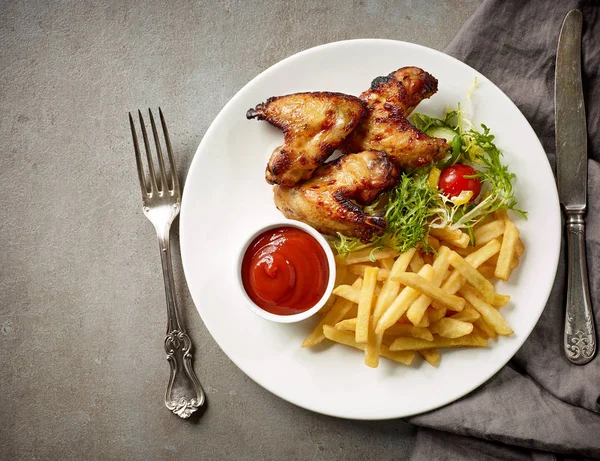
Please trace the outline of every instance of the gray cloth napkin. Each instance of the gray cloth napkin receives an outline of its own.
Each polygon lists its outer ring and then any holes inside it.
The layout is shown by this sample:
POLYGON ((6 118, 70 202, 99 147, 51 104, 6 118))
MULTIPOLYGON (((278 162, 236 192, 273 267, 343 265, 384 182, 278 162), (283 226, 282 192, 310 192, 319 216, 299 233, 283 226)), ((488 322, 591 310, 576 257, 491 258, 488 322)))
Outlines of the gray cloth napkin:
MULTIPOLYGON (((485 385, 464 398, 438 410, 410 418, 410 422, 420 426, 412 457, 412 461, 433 460, 534 460, 600 458, 600 356, 585 366, 575 366, 565 358, 562 349, 564 318, 565 264, 564 237, 559 267, 551 295, 541 319, 529 338, 511 362, 485 385)), ((486 0, 463 27, 446 51, 470 65, 492 80, 514 101, 535 129, 553 166, 555 157, 553 88, 556 47, 562 22, 569 9, 578 8, 583 12, 583 68, 588 130, 588 206, 586 242, 591 294, 597 328, 600 324, 600 83, 600 3, 582 1, 486 0)))

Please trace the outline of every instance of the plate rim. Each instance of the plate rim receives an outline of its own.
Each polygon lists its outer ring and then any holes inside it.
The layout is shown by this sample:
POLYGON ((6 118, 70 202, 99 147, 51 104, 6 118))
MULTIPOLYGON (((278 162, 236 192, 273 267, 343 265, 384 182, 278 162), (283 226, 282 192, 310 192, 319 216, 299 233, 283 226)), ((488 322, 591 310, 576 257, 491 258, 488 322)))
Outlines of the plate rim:
MULTIPOLYGON (((539 312, 531 326, 523 332, 523 340, 517 349, 506 361, 478 380, 443 405, 433 404, 420 410, 395 415, 375 416, 355 414, 351 415, 333 411, 326 411, 313 406, 283 397, 271 383, 261 381, 255 377, 253 371, 239 364, 226 350, 205 321, 195 300, 189 280, 191 271, 185 246, 187 237, 185 222, 188 208, 187 204, 191 202, 184 186, 182 197, 179 228, 180 232, 180 241, 183 270, 192 300, 206 328, 223 353, 247 376, 260 386, 279 398, 302 408, 321 414, 344 419, 380 421, 408 417, 428 412, 448 405, 459 400, 485 384, 510 362, 527 341, 545 309, 553 287, 559 265, 562 234, 561 213, 556 184, 554 180, 552 190, 548 192, 556 205, 555 221, 553 225, 557 230, 553 256, 550 262, 554 269, 552 280, 543 294, 544 306, 539 312)), ((434 53, 439 57, 467 67, 484 81, 489 83, 498 90, 502 98, 515 109, 522 119, 524 127, 532 134, 545 156, 546 161, 541 163, 540 168, 546 169, 548 174, 555 178, 544 147, 527 119, 515 103, 505 94, 503 90, 480 72, 462 61, 441 51, 419 44, 398 40, 374 38, 359 38, 331 42, 312 47, 290 55, 267 68, 251 79, 230 98, 213 120, 203 136, 195 152, 186 176, 186 182, 200 161, 204 144, 220 123, 222 118, 229 107, 234 104, 255 81, 263 78, 291 61, 323 49, 355 43, 386 44, 395 44, 434 53)))

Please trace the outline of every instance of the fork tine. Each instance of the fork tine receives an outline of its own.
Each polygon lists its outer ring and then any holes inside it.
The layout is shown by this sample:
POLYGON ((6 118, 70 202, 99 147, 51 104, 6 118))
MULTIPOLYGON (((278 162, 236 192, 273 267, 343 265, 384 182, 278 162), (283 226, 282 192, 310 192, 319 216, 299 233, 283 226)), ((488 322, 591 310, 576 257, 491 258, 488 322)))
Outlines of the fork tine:
POLYGON ((164 135, 170 165, 171 169, 171 175, 173 187, 173 191, 177 194, 179 193, 179 185, 176 167, 171 143, 166 123, 164 116, 160 107, 159 108, 159 113, 164 135))
POLYGON ((161 189, 163 193, 169 190, 164 159, 154 119, 153 115, 150 109, 148 109, 154 138, 156 146, 156 151, 159 163, 160 174, 161 178, 162 185, 161 189))
POLYGON ((143 139, 145 147, 146 155, 148 163, 151 189, 149 191, 153 194, 158 193, 158 189, 156 180, 156 176, 149 143, 144 121, 140 110, 138 110, 138 114, 142 130, 143 139))
POLYGON ((138 175, 142 192, 142 195, 145 196, 149 193, 145 182, 144 173, 140 150, 134 123, 133 118, 129 111, 129 118, 132 134, 134 146, 138 175))

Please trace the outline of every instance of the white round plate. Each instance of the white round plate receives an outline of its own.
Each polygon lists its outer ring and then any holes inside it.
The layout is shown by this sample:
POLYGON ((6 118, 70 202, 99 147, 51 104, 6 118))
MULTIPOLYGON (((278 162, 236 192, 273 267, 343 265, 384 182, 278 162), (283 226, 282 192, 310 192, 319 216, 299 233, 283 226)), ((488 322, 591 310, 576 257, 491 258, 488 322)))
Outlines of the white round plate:
POLYGON ((289 57, 261 73, 236 94, 220 112, 205 135, 192 162, 185 186, 180 221, 180 233, 183 264, 191 295, 206 326, 220 347, 241 370, 263 387, 285 400, 310 410, 333 416, 357 419, 383 419, 405 417, 434 409, 458 399, 484 383, 509 361, 526 339, 537 322, 546 303, 556 272, 560 242, 560 212, 554 178, 542 146, 524 116, 502 91, 474 69, 440 52, 410 43, 384 40, 354 40, 323 45, 289 57), (239 248, 254 228, 281 217, 273 202, 272 189, 264 180, 265 167, 272 150, 282 142, 282 133, 265 122, 245 119, 246 111, 273 96, 305 91, 334 91, 357 95, 369 87, 375 77, 387 74, 403 66, 419 66, 439 80, 439 92, 418 106, 416 111, 439 116, 465 98, 476 76, 480 85, 473 94, 472 118, 476 126, 484 122, 496 136, 497 145, 504 151, 504 161, 517 176, 515 187, 520 207, 528 212, 528 220, 517 219, 526 250, 509 283, 497 283, 497 292, 511 296, 510 304, 502 308, 502 313, 514 331, 514 335, 490 341, 489 348, 443 350, 439 367, 433 367, 417 358, 413 366, 404 366, 382 360, 377 370, 364 366, 364 353, 338 345, 326 345, 313 349, 301 349, 300 344, 319 319, 315 318, 296 324, 276 324, 257 317, 244 305, 245 301, 237 283, 235 271, 239 248))

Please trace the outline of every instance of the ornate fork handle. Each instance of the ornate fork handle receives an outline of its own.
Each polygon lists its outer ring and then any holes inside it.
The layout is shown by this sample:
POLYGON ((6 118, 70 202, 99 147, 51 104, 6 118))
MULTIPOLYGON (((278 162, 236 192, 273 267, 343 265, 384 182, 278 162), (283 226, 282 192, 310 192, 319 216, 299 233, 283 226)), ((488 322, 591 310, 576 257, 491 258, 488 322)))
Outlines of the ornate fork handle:
POLYGON ((187 418, 205 403, 205 395, 200 383, 192 367, 192 343, 189 337, 182 327, 179 321, 177 304, 176 300, 169 239, 170 224, 162 228, 156 228, 159 242, 166 296, 168 320, 167 333, 164 345, 170 367, 170 376, 165 395, 165 404, 170 411, 183 418, 187 418))

